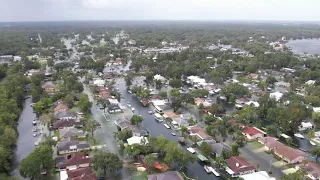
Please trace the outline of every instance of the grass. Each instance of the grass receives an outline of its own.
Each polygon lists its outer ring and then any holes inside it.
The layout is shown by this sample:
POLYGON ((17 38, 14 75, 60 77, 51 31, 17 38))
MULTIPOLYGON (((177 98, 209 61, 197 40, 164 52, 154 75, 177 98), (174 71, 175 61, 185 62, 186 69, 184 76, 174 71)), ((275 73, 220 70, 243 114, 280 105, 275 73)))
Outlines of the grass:
POLYGON ((139 175, 134 176, 132 179, 133 180, 147 180, 148 179, 147 175, 149 175, 145 172, 139 175))
POLYGON ((54 132, 54 136, 59 138, 57 139, 60 139, 60 132, 61 131, 57 130, 54 132))
POLYGON ((264 146, 257 141, 254 141, 249 143, 259 148, 262 148, 264 146))

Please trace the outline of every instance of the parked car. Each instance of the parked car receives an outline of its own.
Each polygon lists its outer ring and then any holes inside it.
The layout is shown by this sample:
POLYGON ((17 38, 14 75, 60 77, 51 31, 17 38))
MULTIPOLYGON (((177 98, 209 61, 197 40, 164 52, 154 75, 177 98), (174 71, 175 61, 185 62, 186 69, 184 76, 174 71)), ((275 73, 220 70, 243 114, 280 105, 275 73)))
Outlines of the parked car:
POLYGON ((153 111, 149 110, 148 112, 149 114, 153 114, 153 111))
POLYGON ((132 112, 135 112, 135 108, 131 108, 132 112))

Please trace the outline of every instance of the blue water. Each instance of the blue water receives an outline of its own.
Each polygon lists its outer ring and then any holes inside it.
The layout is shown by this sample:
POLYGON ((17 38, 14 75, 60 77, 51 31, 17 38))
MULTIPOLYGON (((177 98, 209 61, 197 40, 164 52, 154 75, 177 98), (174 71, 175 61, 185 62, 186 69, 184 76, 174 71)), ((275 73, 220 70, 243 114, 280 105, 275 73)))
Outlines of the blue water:
POLYGON ((295 53, 305 53, 305 52, 309 54, 320 54, 320 39, 300 39, 298 40, 289 40, 287 44, 286 42, 286 46, 292 48, 292 52, 295 53))

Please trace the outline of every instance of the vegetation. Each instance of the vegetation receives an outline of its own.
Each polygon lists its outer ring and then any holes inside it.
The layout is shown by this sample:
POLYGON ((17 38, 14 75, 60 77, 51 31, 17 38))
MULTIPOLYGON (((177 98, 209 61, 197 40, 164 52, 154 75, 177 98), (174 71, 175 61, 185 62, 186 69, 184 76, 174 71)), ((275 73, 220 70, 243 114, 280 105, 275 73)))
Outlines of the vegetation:
POLYGON ((119 171, 123 166, 123 161, 119 159, 119 157, 115 154, 107 152, 99 151, 95 154, 94 155, 91 163, 93 164, 93 169, 98 170, 100 170, 99 169, 103 171, 105 177, 107 175, 107 171, 111 173, 119 171))

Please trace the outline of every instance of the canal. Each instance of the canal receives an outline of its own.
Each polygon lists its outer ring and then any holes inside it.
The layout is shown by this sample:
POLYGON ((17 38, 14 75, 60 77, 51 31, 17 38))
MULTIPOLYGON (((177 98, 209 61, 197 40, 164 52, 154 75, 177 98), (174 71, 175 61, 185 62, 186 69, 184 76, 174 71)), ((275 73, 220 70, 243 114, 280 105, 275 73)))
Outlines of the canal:
POLYGON ((32 102, 32 98, 27 98, 29 99, 26 99, 23 105, 23 110, 21 114, 20 115, 18 127, 19 137, 18 135, 17 145, 15 153, 16 154, 15 161, 13 165, 13 170, 12 175, 18 178, 19 179, 25 179, 20 176, 19 171, 19 166, 22 160, 30 154, 35 148, 35 143, 38 139, 38 137, 33 137, 34 132, 32 131, 33 127, 32 122, 36 117, 35 113, 33 113, 33 109, 30 105, 32 102))

